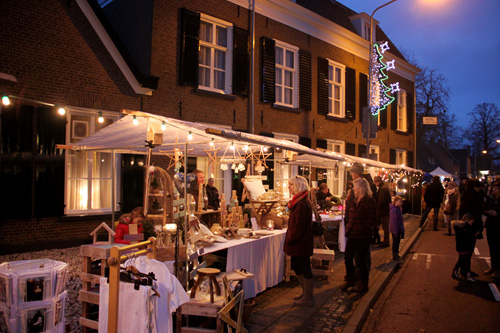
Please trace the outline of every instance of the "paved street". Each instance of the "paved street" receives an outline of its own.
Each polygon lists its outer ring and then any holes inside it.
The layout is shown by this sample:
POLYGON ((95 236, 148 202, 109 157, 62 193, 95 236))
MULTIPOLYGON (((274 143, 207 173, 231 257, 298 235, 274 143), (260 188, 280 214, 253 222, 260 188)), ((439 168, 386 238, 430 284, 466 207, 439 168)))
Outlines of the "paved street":
POLYGON ((457 259, 455 248, 455 237, 447 236, 443 227, 438 231, 432 231, 432 227, 428 226, 409 254, 403 266, 393 277, 387 287, 378 300, 361 332, 496 332, 500 326, 500 298, 496 300, 492 291, 496 288, 491 277, 482 274, 488 267, 489 254, 487 243, 484 239, 477 242, 476 250, 472 260, 472 270, 480 274, 476 284, 453 280, 450 275, 457 259))
MULTIPOLYGON (((314 307, 309 308, 301 307, 294 307, 292 298, 299 293, 298 281, 293 277, 290 282, 283 282, 259 295, 255 298, 256 306, 246 326, 250 332, 328 332, 355 331, 358 323, 362 321, 370 306, 390 276, 397 264, 391 261, 392 255, 391 248, 383 248, 372 246, 372 269, 370 275, 369 291, 365 294, 360 294, 349 292, 341 292, 339 287, 343 282, 345 271, 343 256, 342 252, 337 252, 334 267, 335 274, 329 283, 320 277, 316 277, 315 288, 315 297, 316 301, 314 307)), ((407 233, 401 245, 402 249, 414 240, 413 235, 417 235, 421 231, 418 227, 419 217, 415 216, 405 216, 405 225, 407 233)))

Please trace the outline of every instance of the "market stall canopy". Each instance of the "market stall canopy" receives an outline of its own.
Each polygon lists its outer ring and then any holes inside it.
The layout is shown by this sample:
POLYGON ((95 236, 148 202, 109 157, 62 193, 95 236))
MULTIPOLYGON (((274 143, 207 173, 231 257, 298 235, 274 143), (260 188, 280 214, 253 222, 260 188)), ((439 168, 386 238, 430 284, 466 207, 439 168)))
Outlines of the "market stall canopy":
POLYGON ((429 173, 433 176, 437 176, 448 177, 452 176, 452 174, 444 170, 439 167, 436 168, 436 169, 429 173))
POLYGON ((286 140, 239 132, 221 127, 185 121, 147 113, 134 111, 128 114, 112 124, 66 148, 74 150, 93 151, 114 151, 118 153, 140 153, 144 154, 148 152, 148 146, 152 147, 153 154, 159 154, 166 151, 172 151, 172 148, 179 148, 180 152, 184 151, 186 144, 190 156, 207 156, 207 150, 220 148, 219 158, 224 156, 228 159, 242 156, 247 148, 257 150, 262 146, 279 148, 296 152, 300 154, 308 154, 321 157, 326 159, 343 161, 345 159, 340 154, 318 151, 299 144, 286 140), (150 146, 147 142, 156 138, 157 144, 150 146), (234 145, 235 151, 227 149, 234 145))

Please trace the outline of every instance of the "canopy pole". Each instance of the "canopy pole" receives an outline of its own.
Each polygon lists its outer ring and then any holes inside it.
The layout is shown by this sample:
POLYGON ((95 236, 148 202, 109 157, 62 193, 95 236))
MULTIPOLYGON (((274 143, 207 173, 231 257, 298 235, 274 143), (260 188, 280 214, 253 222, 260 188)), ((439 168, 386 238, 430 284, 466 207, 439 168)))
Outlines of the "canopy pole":
MULTIPOLYGON (((186 257, 185 264, 185 273, 187 278, 186 281, 185 290, 189 290, 189 263, 188 238, 187 236, 188 234, 189 217, 187 209, 189 208, 187 200, 188 196, 187 189, 187 184, 188 180, 187 175, 188 175, 187 170, 187 163, 188 143, 185 143, 184 156, 183 162, 184 182, 184 209, 186 213, 184 220, 184 236, 183 240, 185 247, 185 253, 186 257)), ((176 264, 175 272, 177 277, 177 263, 178 245, 176 240, 176 248, 175 252, 176 256, 175 260, 176 264)), ((176 233, 179 234, 179 232, 176 233)), ((176 236, 179 237, 179 235, 176 236)))
POLYGON ((112 152, 112 171, 111 180, 112 184, 111 189, 112 189, 111 198, 111 206, 112 204, 111 210, 112 228, 114 231, 115 227, 115 217, 116 199, 116 195, 115 191, 116 191, 115 187, 116 183, 115 176, 116 178, 116 153, 114 149, 112 152))

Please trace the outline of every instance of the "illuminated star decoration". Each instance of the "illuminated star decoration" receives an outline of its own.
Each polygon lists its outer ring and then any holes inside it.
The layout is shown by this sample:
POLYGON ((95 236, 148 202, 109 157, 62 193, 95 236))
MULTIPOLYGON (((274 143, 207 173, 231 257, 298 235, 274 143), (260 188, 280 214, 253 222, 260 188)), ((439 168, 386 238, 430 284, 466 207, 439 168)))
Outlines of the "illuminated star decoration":
POLYGON ((388 71, 392 69, 395 69, 395 60, 391 60, 391 61, 386 62, 387 70, 388 71))
POLYGON ((390 84, 391 93, 394 94, 396 92, 400 91, 399 84, 399 82, 395 82, 397 83, 390 84))
POLYGON ((215 147, 208 150, 204 149, 210 159, 210 161, 208 165, 208 167, 212 170, 211 173, 214 173, 214 168, 216 167, 217 163, 217 154, 220 150, 221 149, 220 147, 216 148, 215 147))
POLYGON ((392 90, 385 85, 384 81, 388 79, 388 77, 385 71, 387 67, 384 63, 382 53, 389 49, 388 42, 386 42, 380 45, 377 43, 374 44, 372 56, 372 77, 370 97, 371 101, 370 102, 371 107, 370 112, 374 115, 385 109, 388 105, 394 101, 395 97, 388 95, 388 92, 392 90))
MULTIPOLYGON (((182 151, 181 152, 180 146, 178 143, 178 138, 175 139, 175 144, 172 150, 164 151, 160 150, 161 154, 162 153, 169 158, 169 163, 166 171, 170 170, 170 168, 174 167, 174 171, 177 172, 184 163, 185 161, 185 156, 182 151)), ((187 150, 188 153, 193 150, 192 148, 187 150)))

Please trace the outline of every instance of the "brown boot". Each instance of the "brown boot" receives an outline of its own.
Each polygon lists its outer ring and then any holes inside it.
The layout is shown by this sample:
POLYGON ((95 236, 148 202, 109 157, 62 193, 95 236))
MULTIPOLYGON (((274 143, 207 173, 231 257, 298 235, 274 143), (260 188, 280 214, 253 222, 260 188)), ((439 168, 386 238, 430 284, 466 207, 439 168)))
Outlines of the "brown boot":
POLYGON ((304 293, 304 276, 302 275, 297 275, 297 278, 299 281, 300 286, 302 290, 301 294, 299 296, 293 297, 293 300, 299 300, 303 297, 304 293))
POLYGON ((366 282, 362 282, 358 281, 352 290, 355 292, 367 292, 368 290, 368 283, 366 282))
POLYGON ((309 279, 304 279, 304 293, 303 297, 299 300, 294 302, 294 305, 301 306, 312 307, 314 304, 313 290, 314 288, 314 280, 313 278, 309 279))

